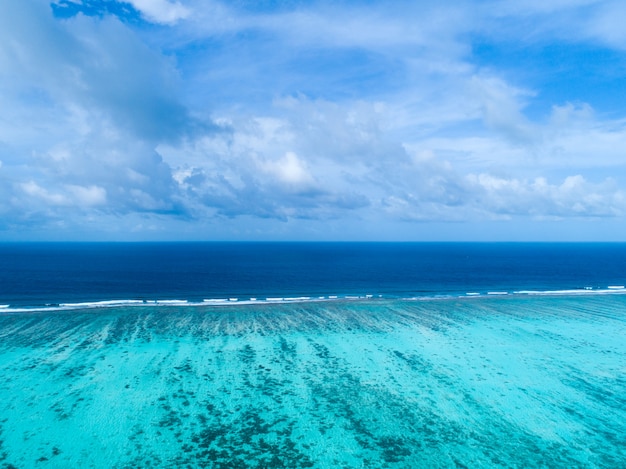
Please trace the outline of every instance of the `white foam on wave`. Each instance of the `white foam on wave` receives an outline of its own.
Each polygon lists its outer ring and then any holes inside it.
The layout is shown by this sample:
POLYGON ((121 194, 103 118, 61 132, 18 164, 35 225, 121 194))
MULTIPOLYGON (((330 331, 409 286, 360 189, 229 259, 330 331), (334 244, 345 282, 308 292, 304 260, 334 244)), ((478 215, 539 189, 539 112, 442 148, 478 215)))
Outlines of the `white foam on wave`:
MULTIPOLYGON (((301 302, 309 302, 328 301, 326 297, 322 296, 318 297, 304 296, 299 296, 297 297, 268 297, 264 299, 260 299, 256 297, 252 297, 248 300, 242 299, 225 298, 221 299, 204 299, 202 303, 196 303, 199 305, 205 305, 218 306, 238 304, 242 305, 259 304, 281 304, 301 302)), ((195 303, 188 303, 189 307, 197 304, 195 303)), ((347 299, 350 297, 343 297, 342 298, 347 299)), ((339 297, 335 297, 335 299, 340 299, 339 297)))
POLYGON ((626 293, 626 288, 612 287, 606 287, 608 288, 594 289, 590 287, 586 287, 583 289, 572 289, 550 290, 527 290, 515 291, 514 294, 525 295, 551 296, 566 295, 591 295, 614 294, 626 293))
POLYGON ((590 294, 597 293, 599 290, 577 289, 564 289, 562 290, 527 290, 515 291, 514 294, 527 295, 569 295, 586 294, 590 294))
POLYGON ((108 300, 85 302, 50 304, 43 306, 35 306, 13 307, 10 305, 0 305, 2 313, 25 313, 67 311, 86 309, 111 308, 120 307, 157 307, 178 306, 193 307, 206 306, 239 305, 290 303, 297 302, 313 302, 346 299, 351 297, 337 297, 339 296, 321 297, 299 296, 297 297, 269 297, 265 299, 260 299, 253 297, 248 300, 243 300, 236 298, 211 298, 200 301, 191 301, 183 299, 158 299, 140 300, 136 299, 116 300, 108 300))
POLYGON ((108 307, 130 305, 142 304, 145 302, 142 300, 136 300, 129 299, 125 300, 107 300, 91 302, 64 303, 60 303, 58 306, 62 308, 87 308, 108 307))
POLYGON ((458 297, 457 296, 451 295, 432 295, 428 296, 416 296, 407 298, 403 298, 403 299, 413 301, 437 301, 448 300, 454 298, 458 297))
POLYGON ((89 306, 85 307, 79 306, 67 306, 67 304, 64 306, 57 304, 48 304, 44 306, 30 306, 14 307, 10 306, 1 310, 2 314, 9 313, 35 313, 46 312, 69 311, 77 310, 82 309, 94 309, 99 308, 114 307, 119 305, 112 304, 109 306, 104 305, 96 306, 89 306))
MULTIPOLYGON (((195 301, 183 299, 152 299, 148 300, 136 299, 123 299, 53 304, 26 306, 13 306, 9 304, 0 304, 0 310, 3 314, 10 313, 21 313, 105 308, 126 307, 184 306, 189 307, 206 306, 268 304, 302 302, 370 300, 374 298, 396 298, 386 296, 382 294, 365 294, 361 295, 297 296, 291 297, 276 297, 240 299, 235 297, 217 298, 211 298, 195 301)), ((490 296, 522 295, 553 296, 581 295, 626 294, 626 286, 618 285, 611 285, 603 288, 585 287, 573 289, 547 290, 519 290, 510 292, 497 290, 484 292, 471 291, 464 293, 439 295, 434 293, 430 295, 422 295, 397 299, 414 300, 432 300, 452 298, 478 298, 490 296)))
POLYGON ((155 300, 156 305, 157 304, 166 305, 184 305, 189 303, 188 300, 174 299, 166 299, 162 300, 155 300))

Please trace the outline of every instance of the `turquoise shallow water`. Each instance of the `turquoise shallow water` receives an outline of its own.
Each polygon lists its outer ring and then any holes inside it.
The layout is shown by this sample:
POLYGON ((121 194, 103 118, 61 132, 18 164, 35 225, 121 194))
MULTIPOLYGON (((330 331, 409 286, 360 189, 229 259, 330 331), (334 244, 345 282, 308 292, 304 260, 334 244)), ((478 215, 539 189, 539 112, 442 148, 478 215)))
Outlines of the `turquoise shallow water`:
POLYGON ((0 466, 49 468, 226 467, 402 468, 495 467, 626 467, 626 295, 478 298, 430 300, 368 300, 220 306, 146 306, 0 315, 0 466))

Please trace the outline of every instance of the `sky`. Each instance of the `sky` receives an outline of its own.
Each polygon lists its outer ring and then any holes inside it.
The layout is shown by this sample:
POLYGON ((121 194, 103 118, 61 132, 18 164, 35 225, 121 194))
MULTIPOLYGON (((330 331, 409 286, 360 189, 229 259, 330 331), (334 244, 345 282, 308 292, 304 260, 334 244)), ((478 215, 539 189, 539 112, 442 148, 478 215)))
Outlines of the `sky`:
POLYGON ((0 2, 0 240, 161 240, 626 241, 626 27, 626 2, 607 0, 386 0, 127 0, 5 0, 0 2))

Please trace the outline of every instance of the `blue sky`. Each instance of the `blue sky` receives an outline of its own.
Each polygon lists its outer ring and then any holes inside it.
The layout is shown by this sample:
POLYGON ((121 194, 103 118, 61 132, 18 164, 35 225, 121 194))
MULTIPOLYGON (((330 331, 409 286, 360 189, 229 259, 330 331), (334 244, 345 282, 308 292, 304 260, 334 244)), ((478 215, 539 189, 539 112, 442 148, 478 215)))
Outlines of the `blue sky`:
POLYGON ((24 0, 0 2, 0 240, 626 240, 626 28, 626 2, 601 0, 307 1, 131 0, 127 2, 87 0, 24 0))

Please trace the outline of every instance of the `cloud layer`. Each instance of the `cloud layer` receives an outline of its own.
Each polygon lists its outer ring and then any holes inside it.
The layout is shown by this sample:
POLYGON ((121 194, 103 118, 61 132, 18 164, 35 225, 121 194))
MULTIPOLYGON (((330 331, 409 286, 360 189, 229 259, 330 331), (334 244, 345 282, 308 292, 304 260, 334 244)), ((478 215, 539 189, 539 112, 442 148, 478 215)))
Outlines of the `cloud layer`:
POLYGON ((384 2, 222 2, 207 0, 104 2, 91 0, 0 2, 0 239, 465 239, 460 226, 474 227, 471 239, 520 239, 537 238, 537 226, 546 227, 546 238, 557 239, 565 226, 580 227, 580 239, 599 236, 589 223, 623 226, 626 213, 626 114, 623 109, 626 38, 620 20, 626 13, 622 2, 583 0, 576 2, 401 2, 392 6, 384 2))

